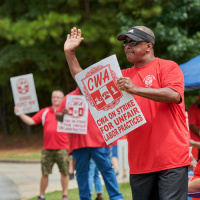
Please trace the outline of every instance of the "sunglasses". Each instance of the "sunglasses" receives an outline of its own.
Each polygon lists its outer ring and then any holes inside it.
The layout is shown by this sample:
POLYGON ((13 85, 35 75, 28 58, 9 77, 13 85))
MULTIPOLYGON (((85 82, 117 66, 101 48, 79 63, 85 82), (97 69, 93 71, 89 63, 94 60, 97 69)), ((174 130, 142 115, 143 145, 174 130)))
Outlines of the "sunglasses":
POLYGON ((132 40, 131 40, 129 41, 124 41, 124 46, 127 46, 129 44, 131 46, 135 46, 140 42, 132 40))

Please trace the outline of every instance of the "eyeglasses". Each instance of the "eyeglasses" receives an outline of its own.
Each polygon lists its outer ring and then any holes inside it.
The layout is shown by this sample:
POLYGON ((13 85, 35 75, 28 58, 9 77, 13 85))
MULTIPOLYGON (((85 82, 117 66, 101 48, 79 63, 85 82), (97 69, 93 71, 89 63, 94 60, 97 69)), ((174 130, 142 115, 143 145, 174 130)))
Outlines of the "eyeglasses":
POLYGON ((52 96, 52 99, 58 98, 56 99, 62 99, 62 97, 54 96, 52 96))
POLYGON ((127 46, 129 44, 131 46, 135 46, 140 42, 132 40, 131 40, 129 41, 124 41, 124 46, 127 46))

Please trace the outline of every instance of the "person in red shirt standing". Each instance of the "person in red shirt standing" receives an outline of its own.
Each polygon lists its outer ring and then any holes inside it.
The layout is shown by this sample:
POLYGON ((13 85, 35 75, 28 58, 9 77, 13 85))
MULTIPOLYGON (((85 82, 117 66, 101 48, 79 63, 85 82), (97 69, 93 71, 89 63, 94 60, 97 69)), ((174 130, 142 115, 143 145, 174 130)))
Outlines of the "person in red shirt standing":
MULTIPOLYGON (((200 140, 200 95, 198 98, 197 96, 197 99, 196 103, 192 104, 189 108, 188 111, 189 125, 190 131, 190 135, 192 140, 197 141, 199 142, 200 140)), ((197 148, 193 148, 192 151, 192 153, 195 159, 199 159, 199 149, 197 148)))
MULTIPOLYGON (((114 170, 112 167, 110 156, 110 148, 105 142, 103 138, 102 134, 96 124, 89 110, 88 111, 88 122, 87 133, 85 134, 68 133, 69 143, 69 154, 72 154, 73 158, 75 161, 75 166, 77 182, 78 182, 79 194, 81 200, 91 200, 90 192, 88 183, 89 163, 91 158, 94 160, 97 166, 103 177, 107 191, 109 195, 110 200, 123 200, 123 195, 119 192, 119 188, 114 170)), ((76 89, 67 95, 65 97, 60 105, 57 110, 56 119, 59 121, 63 121, 63 117, 66 111, 67 113, 66 107, 66 103, 68 95, 82 95, 78 87, 76 89)), ((101 200, 102 198, 97 197, 96 200, 101 200)))
MULTIPOLYGON (((55 162, 58 166, 61 174, 61 183, 63 191, 63 200, 68 200, 67 196, 68 192, 68 184, 69 180, 68 173, 69 162, 68 149, 69 147, 67 134, 63 132, 57 132, 57 122, 55 117, 55 113, 62 100, 64 96, 63 92, 58 90, 52 91, 52 99, 51 97, 52 106, 47 107, 42 109, 32 117, 24 114, 20 114, 18 115, 22 120, 24 122, 29 125, 34 125, 42 123, 43 127, 44 139, 44 143, 41 158, 42 171, 42 175, 40 185, 40 195, 38 196, 38 200, 44 200, 45 191, 47 187, 48 183, 48 175, 52 173, 52 169, 55 162)), ((18 112, 17 106, 14 109, 16 116, 18 112)))
MULTIPOLYGON (((147 200, 151 199, 158 200, 186 200, 188 188, 188 165, 190 165, 189 154, 189 132, 187 128, 186 121, 184 99, 184 79, 182 71, 176 63, 172 61, 160 59, 155 57, 153 48, 155 41, 154 33, 148 28, 144 26, 136 26, 131 28, 124 34, 118 36, 118 40, 124 41, 124 50, 128 61, 135 64, 133 67, 122 71, 123 77, 120 77, 117 82, 121 90, 133 95, 145 117, 147 122, 133 131, 127 134, 128 148, 128 156, 130 172, 130 183, 132 191, 133 200, 147 200)), ((75 54, 75 51, 84 38, 81 35, 81 30, 74 27, 68 35, 64 45, 65 54, 71 73, 73 77, 82 70, 75 54)))

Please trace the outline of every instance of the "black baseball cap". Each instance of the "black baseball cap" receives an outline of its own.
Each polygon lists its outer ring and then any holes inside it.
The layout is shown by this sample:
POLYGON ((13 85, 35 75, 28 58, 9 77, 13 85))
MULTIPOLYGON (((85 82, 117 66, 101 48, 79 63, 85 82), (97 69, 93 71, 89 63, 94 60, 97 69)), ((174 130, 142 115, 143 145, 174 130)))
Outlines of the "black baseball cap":
POLYGON ((155 37, 139 29, 132 27, 127 31, 127 33, 119 35, 117 39, 120 40, 125 40, 127 35, 129 37, 133 40, 136 41, 144 41, 149 42, 153 44, 155 43, 155 37))

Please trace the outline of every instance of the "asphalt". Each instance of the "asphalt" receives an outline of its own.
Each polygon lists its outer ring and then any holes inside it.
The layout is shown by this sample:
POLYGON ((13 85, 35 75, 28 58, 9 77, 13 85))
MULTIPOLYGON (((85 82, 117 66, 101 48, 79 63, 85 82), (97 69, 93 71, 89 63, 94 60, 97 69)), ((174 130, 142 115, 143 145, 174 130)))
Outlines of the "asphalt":
MULTIPOLYGON (((39 193, 39 187, 41 175, 41 164, 36 162, 24 162, 20 161, 20 162, 16 161, 2 162, 1 160, 0 165, 0 200, 26 200, 33 197, 38 195, 39 193)), ((49 177, 49 183, 46 192, 50 192, 62 190, 60 182, 60 174, 57 165, 54 165, 52 174, 49 177)), ((69 189, 76 188, 77 188, 77 184, 75 179, 70 181, 69 185, 69 189)))
MULTIPOLYGON (((26 200, 33 197, 38 195, 39 191, 39 187, 41 175, 41 165, 39 161, 32 161, 34 162, 27 161, 23 161, 9 160, 11 161, 4 160, 0 160, 0 200, 26 200)), ((62 190, 60 182, 60 174, 57 165, 54 165, 53 169, 53 173, 49 176, 49 183, 47 188, 46 193, 55 191, 59 191, 62 190)), ((74 179, 69 181, 69 189, 78 188, 77 184, 76 179, 74 179)), ((128 182, 128 173, 126 177, 126 179, 122 178, 122 176, 118 175, 117 178, 118 182, 128 182)))

